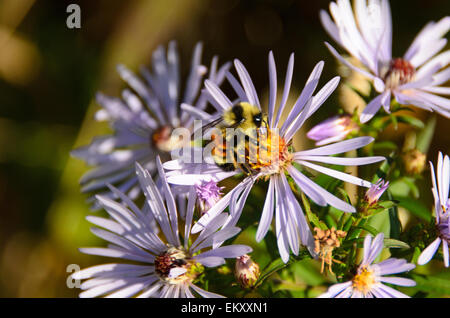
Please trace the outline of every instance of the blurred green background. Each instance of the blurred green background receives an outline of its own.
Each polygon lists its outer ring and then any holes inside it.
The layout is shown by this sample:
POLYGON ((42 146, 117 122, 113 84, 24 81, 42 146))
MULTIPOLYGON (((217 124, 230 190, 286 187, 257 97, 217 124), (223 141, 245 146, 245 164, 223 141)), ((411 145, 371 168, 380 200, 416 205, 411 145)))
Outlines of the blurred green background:
MULTIPOLYGON (((191 51, 197 41, 204 41, 203 61, 206 65, 212 56, 218 54, 222 62, 238 58, 246 65, 258 89, 267 91, 267 53, 273 49, 279 70, 278 75, 281 82, 290 53, 295 52, 296 59, 293 85, 298 90, 302 88, 307 77, 316 63, 323 59, 326 63, 322 77, 322 85, 337 73, 336 63, 322 42, 331 40, 321 27, 318 17, 319 9, 328 9, 329 1, 259 0, 131 0, 127 1, 111 0, 82 1, 0 0, 0 280, 0 297, 76 297, 79 290, 66 288, 67 264, 78 264, 82 267, 98 263, 94 257, 81 255, 76 248, 95 244, 97 240, 89 231, 89 224, 84 218, 89 213, 86 196, 79 193, 78 180, 87 169, 84 163, 69 156, 69 151, 75 147, 86 144, 97 134, 107 131, 107 125, 94 122, 93 114, 98 107, 93 99, 98 90, 117 97, 124 86, 116 72, 116 64, 122 63, 134 71, 141 65, 149 65, 152 51, 160 44, 165 45, 172 39, 177 40, 181 58, 182 72, 187 74, 191 51), (66 27, 67 5, 77 3, 81 8, 81 29, 70 29, 66 27)), ((437 20, 450 12, 450 0, 396 0, 391 2, 394 32, 394 55, 402 54, 422 27, 430 20, 437 20)), ((449 152, 450 130, 447 119, 439 117, 435 137, 429 152, 431 160, 435 161, 438 150, 449 152)), ((337 93, 308 124, 312 125, 337 111, 337 93)), ((399 138, 400 134, 393 133, 386 138, 399 138)), ((428 177, 423 188, 429 189, 428 177)), ((318 284, 323 281, 320 277, 314 281, 318 284)), ((301 145, 305 140, 297 140, 301 145)))

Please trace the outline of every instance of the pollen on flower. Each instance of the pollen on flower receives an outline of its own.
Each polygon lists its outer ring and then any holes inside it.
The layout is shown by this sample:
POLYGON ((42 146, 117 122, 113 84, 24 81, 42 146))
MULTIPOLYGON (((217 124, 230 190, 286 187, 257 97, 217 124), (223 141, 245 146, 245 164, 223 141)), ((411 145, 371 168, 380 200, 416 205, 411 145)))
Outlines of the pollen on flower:
POLYGON ((155 272, 160 278, 162 280, 171 284, 176 284, 181 283, 187 281, 193 281, 198 274, 198 270, 194 270, 196 265, 182 249, 178 249, 171 246, 168 250, 155 257, 154 263, 155 267, 155 272), (185 272, 175 277, 170 277, 171 270, 176 269, 176 268, 185 270, 185 272))
POLYGON ((248 163, 252 170, 262 172, 266 175, 273 174, 277 174, 284 170, 291 162, 293 158, 292 154, 289 150, 289 146, 284 139, 284 138, 279 135, 278 131, 274 130, 267 130, 266 133, 259 133, 256 145, 250 143, 250 150, 247 159, 248 159, 248 163))
POLYGON ((401 58, 396 58, 391 60, 388 67, 386 69, 384 74, 383 79, 387 88, 393 89, 399 86, 407 83, 413 80, 415 76, 416 71, 413 65, 408 61, 401 58))
POLYGON ((314 229, 315 233, 314 237, 315 241, 315 252, 318 253, 320 261, 322 262, 321 271, 322 274, 324 270, 324 264, 326 263, 331 274, 333 272, 331 266, 333 261, 336 262, 338 261, 332 259, 332 254, 334 249, 340 246, 339 238, 344 238, 348 234, 344 231, 336 230, 333 228, 325 230, 315 227, 314 229))
POLYGON ((372 269, 368 266, 361 266, 358 270, 357 274, 354 277, 352 281, 353 288, 357 290, 365 295, 369 292, 371 291, 373 285, 376 281, 374 273, 372 269))

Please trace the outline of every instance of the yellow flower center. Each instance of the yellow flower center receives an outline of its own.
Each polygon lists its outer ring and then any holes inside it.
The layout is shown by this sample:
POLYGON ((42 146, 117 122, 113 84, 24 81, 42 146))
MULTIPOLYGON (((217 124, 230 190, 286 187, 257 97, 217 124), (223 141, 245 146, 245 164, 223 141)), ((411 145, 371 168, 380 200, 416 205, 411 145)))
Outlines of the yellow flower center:
POLYGON ((249 162, 252 169, 259 171, 263 171, 275 173, 278 173, 287 166, 287 165, 292 159, 292 154, 288 151, 288 146, 283 138, 279 135, 277 131, 271 130, 267 130, 267 134, 259 134, 257 146, 255 160, 249 162))
POLYGON ((363 293, 364 295, 371 291, 372 287, 375 283, 375 276, 372 270, 367 266, 363 266, 358 270, 358 274, 354 276, 352 283, 353 283, 353 288, 363 293))
POLYGON ((196 277, 202 273, 204 269, 202 265, 196 262, 184 251, 180 248, 170 247, 167 251, 161 254, 156 257, 154 262, 155 268, 155 272, 160 278, 162 280, 170 284, 178 284, 183 283, 188 281, 192 282, 196 277), (178 268, 187 270, 182 274, 175 277, 171 277, 171 271, 178 268))
POLYGON ((152 146, 156 147, 159 150, 163 152, 169 152, 175 149, 180 148, 186 144, 186 142, 181 136, 172 134, 173 130, 170 126, 161 126, 160 128, 156 129, 150 137, 152 146))

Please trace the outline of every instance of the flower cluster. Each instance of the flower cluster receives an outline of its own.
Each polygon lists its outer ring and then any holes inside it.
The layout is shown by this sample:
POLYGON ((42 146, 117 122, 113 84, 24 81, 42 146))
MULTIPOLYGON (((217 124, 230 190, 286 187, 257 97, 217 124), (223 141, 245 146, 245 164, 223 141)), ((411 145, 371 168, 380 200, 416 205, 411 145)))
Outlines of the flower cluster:
MULTIPOLYGON (((71 153, 95 168, 81 177, 82 191, 94 194, 90 198, 94 208, 105 209, 109 217, 89 216, 87 220, 94 224, 93 234, 108 242, 108 248, 81 248, 83 253, 119 259, 121 262, 90 267, 73 274, 72 279, 83 280, 81 297, 221 297, 208 289, 220 280, 231 286, 226 279, 210 279, 216 275, 231 275, 231 258, 234 262, 234 276, 244 292, 256 290, 267 281, 275 266, 270 262, 267 272, 257 264, 257 257, 248 255, 256 247, 267 248, 272 261, 279 257, 280 269, 290 262, 310 258, 337 280, 321 297, 407 297, 385 283, 412 288, 416 283, 411 278, 384 276, 411 271, 415 268, 411 245, 401 240, 402 229, 397 204, 415 211, 415 206, 394 191, 402 185, 417 192, 415 183, 424 171, 415 165, 411 176, 402 176, 397 164, 406 158, 394 150, 387 159, 377 135, 385 123, 409 122, 419 126, 418 121, 395 115, 397 104, 412 105, 450 117, 450 100, 437 95, 450 94, 449 88, 440 86, 450 78, 450 72, 445 68, 450 61, 450 51, 439 53, 447 43, 443 37, 450 28, 450 17, 428 24, 418 35, 402 58, 393 58, 391 50, 393 37, 390 7, 387 0, 355 0, 354 14, 349 0, 339 0, 330 4, 331 18, 324 10, 319 14, 324 27, 333 39, 366 68, 355 67, 326 42, 332 54, 345 65, 369 78, 376 93, 367 97, 367 104, 361 114, 336 115, 316 125, 305 134, 317 144, 296 149, 294 139, 302 134, 301 130, 327 102, 342 80, 337 76, 320 85, 324 61, 316 64, 295 100, 288 98, 293 94, 294 52, 289 58, 281 91, 278 84, 278 71, 272 51, 268 54, 268 95, 265 101, 244 64, 237 59, 218 68, 218 57, 213 58, 209 70, 201 64, 201 43, 195 47, 189 73, 182 95, 178 55, 173 41, 166 52, 161 46, 154 52, 152 70, 142 69, 143 81, 121 65, 118 72, 133 90, 125 89, 119 99, 99 94, 97 99, 103 108, 96 113, 96 120, 108 120, 115 134, 95 138, 90 145, 76 149, 71 153), (386 231, 370 222, 381 212, 390 224, 392 237, 385 237, 386 231), (392 257, 377 262, 385 248, 395 255, 395 247, 401 247, 407 259, 392 257), (242 228, 250 230, 245 237, 252 247, 235 243, 242 228), (230 85, 228 92, 220 86, 225 82, 230 85), (376 115, 382 120, 368 122, 376 115), (386 114, 377 113, 382 105, 386 114)), ((439 154, 436 174, 430 161, 435 203, 435 240, 419 255, 417 263, 424 266, 434 255, 442 242, 444 265, 449 267, 450 207, 449 191, 450 169, 449 157, 439 154)), ((422 151, 421 161, 425 161, 426 151, 422 151)))

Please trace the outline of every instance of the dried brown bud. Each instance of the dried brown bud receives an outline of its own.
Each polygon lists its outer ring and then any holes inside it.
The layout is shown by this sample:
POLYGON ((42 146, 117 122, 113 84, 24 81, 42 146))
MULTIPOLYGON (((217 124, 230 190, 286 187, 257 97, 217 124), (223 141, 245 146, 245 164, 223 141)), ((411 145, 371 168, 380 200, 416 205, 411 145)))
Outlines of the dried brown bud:
POLYGON ((420 174, 424 170, 426 163, 426 155, 418 150, 416 149, 412 149, 403 153, 402 158, 405 168, 406 172, 413 175, 416 174, 420 174))
POLYGON ((314 237, 315 241, 315 252, 319 254, 319 258, 322 262, 321 272, 323 272, 325 263, 327 264, 330 272, 333 273, 331 267, 333 261, 332 254, 334 248, 339 247, 340 243, 339 238, 345 237, 347 233, 345 231, 339 230, 336 231, 334 228, 328 229, 325 231, 321 229, 316 227, 314 229, 315 233, 314 237))

